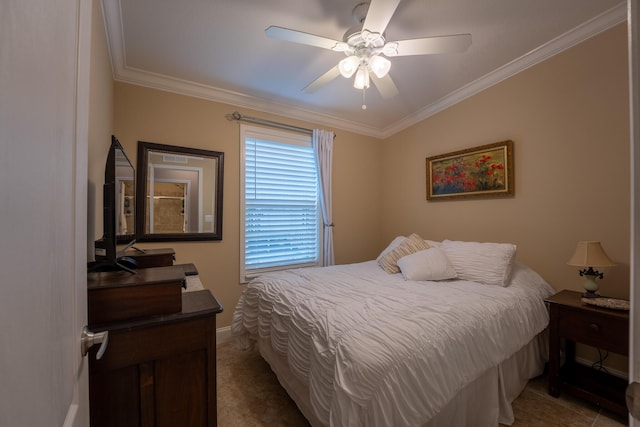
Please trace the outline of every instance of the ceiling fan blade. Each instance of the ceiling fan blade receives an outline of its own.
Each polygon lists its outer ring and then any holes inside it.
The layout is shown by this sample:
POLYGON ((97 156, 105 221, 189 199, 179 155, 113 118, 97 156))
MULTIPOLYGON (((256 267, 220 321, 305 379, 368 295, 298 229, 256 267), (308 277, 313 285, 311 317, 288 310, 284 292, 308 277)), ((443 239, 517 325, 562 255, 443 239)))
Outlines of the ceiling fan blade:
POLYGON ((270 26, 265 31, 266 35, 270 38, 308 45, 328 49, 333 49, 337 44, 341 42, 324 37, 276 26, 270 26))
POLYGON ((472 38, 470 34, 461 34, 459 35, 440 36, 405 40, 394 42, 398 44, 397 50, 398 54, 393 56, 403 56, 448 53, 458 53, 466 51, 472 43, 472 38))
POLYGON ((383 34, 398 5, 401 0, 371 0, 365 20, 362 28, 375 33, 383 34))
POLYGON ((383 98, 388 99, 398 95, 398 90, 395 84, 389 74, 387 74, 382 78, 378 78, 375 74, 371 73, 370 76, 371 79, 383 98))
POLYGON ((340 73, 337 65, 332 68, 324 74, 305 87, 302 92, 309 93, 313 93, 321 87, 327 83, 331 81, 340 75, 340 73))

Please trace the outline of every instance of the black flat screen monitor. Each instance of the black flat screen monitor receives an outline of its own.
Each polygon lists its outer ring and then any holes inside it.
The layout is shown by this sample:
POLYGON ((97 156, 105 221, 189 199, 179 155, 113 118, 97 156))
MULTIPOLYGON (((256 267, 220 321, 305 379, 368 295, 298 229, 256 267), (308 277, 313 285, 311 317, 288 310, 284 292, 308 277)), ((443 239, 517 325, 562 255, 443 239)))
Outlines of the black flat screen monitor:
POLYGON ((103 190, 103 235, 101 239, 95 242, 95 261, 90 263, 88 267, 89 271, 104 271, 123 270, 132 272, 135 267, 135 261, 130 258, 123 256, 124 251, 134 243, 135 205, 135 170, 117 138, 113 135, 105 167, 105 178, 103 190), (125 248, 118 253, 117 249, 118 242, 126 244, 125 248))

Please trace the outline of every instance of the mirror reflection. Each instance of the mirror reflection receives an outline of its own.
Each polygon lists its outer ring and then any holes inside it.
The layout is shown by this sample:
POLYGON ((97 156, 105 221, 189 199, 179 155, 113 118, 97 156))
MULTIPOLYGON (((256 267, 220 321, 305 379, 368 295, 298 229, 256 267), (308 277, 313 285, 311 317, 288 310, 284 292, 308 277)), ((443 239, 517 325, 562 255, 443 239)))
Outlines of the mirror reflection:
POLYGON ((144 142, 139 141, 138 146, 138 177, 140 193, 138 204, 139 215, 137 227, 139 240, 221 240, 222 214, 222 197, 223 153, 219 152, 144 142))
POLYGON ((132 240, 134 235, 135 225, 135 173, 133 168, 126 155, 120 147, 115 150, 115 187, 116 235, 119 242, 132 240))

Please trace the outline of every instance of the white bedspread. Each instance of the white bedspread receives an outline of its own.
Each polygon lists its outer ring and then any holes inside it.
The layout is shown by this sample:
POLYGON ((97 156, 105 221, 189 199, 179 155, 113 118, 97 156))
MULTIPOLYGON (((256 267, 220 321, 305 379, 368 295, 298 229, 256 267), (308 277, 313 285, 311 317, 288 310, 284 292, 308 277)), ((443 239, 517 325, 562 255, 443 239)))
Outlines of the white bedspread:
POLYGON ((491 286, 465 281, 416 282, 404 281, 401 274, 387 274, 373 261, 323 268, 309 268, 266 274, 248 284, 234 312, 232 330, 241 345, 248 346, 260 336, 269 340, 274 350, 287 358, 291 370, 310 390, 310 402, 317 416, 327 426, 410 426, 423 424, 441 409, 457 392, 492 366, 496 366, 526 344, 548 325, 548 315, 543 300, 554 292, 539 275, 524 265, 515 263, 510 287, 491 286))

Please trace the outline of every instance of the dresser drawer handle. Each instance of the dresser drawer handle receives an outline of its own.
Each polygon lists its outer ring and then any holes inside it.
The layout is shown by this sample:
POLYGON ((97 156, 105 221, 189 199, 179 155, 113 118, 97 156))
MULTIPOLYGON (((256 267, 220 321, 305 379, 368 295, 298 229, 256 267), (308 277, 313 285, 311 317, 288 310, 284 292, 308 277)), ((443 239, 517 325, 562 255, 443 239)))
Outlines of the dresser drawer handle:
POLYGON ((600 327, 599 325, 595 323, 591 323, 589 326, 590 330, 594 332, 600 332, 600 327))

